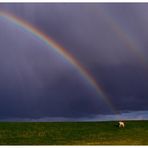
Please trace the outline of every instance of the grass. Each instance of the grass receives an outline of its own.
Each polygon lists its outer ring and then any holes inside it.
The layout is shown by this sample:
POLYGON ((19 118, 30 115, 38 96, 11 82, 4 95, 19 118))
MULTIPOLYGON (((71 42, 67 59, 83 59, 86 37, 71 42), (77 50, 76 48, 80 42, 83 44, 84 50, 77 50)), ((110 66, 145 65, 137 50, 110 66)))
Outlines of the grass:
POLYGON ((117 122, 109 121, 111 122, 0 122, 0 145, 148 145, 148 121, 127 121, 126 123, 126 127, 121 129, 116 126, 117 122))

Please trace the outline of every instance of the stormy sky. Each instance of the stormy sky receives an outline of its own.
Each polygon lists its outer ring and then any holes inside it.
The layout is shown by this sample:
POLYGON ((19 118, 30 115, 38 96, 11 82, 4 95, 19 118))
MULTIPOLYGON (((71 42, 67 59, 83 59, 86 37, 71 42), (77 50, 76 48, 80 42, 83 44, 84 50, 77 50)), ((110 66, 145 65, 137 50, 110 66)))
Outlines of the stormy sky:
POLYGON ((101 3, 47 3, 0 3, 0 12, 6 12, 13 15, 30 24, 53 39, 57 43, 61 46, 77 60, 91 75, 98 85, 102 88, 103 92, 107 97, 116 111, 121 114, 115 116, 112 111, 105 101, 101 98, 87 81, 74 66, 63 57, 57 53, 53 47, 49 47, 45 43, 28 31, 7 20, 0 16, 0 120, 7 120, 11 119, 22 120, 35 120, 40 119, 41 121, 64 120, 84 120, 82 119, 97 120, 109 120, 121 118, 132 119, 148 119, 147 111, 148 111, 148 32, 148 4, 134 4, 113 3, 115 4, 101 3))

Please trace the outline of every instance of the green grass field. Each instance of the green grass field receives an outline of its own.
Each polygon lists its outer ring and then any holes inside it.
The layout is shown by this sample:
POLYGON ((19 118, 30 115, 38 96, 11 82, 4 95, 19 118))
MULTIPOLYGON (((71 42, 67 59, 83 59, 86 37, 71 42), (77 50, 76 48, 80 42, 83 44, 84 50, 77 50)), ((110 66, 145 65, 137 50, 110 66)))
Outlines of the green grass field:
POLYGON ((126 123, 126 127, 122 129, 117 127, 117 122, 44 122, 38 123, 40 122, 26 122, 22 123, 16 122, 0 122, 0 144, 3 145, 148 145, 148 121, 127 121, 126 123))

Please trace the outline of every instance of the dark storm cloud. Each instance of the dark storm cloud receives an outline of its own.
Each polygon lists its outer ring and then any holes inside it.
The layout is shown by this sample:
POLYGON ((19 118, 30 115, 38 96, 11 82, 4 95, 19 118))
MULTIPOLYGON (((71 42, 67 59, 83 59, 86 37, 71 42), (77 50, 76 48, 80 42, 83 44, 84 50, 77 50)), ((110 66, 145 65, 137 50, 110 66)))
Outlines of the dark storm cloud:
POLYGON ((130 110, 130 109, 135 110, 139 109, 144 110, 148 108, 146 107, 148 106, 144 105, 148 103, 147 96, 148 98, 148 91, 147 93, 148 84, 146 83, 148 80, 148 76, 147 78, 148 73, 148 69, 143 69, 142 67, 127 65, 121 65, 117 67, 117 66, 100 67, 100 68, 95 67, 95 68, 91 70, 94 71, 94 75, 97 77, 98 76, 104 88, 105 92, 106 92, 111 95, 112 101, 119 110, 125 109, 130 110))
MULTIPOLYGON (((147 110, 148 86, 147 82, 148 80, 148 63, 142 64, 138 54, 130 49, 128 37, 134 42, 132 42, 138 49, 140 54, 147 58, 147 47, 148 29, 147 31, 148 20, 146 16, 148 15, 148 4, 0 4, 0 11, 7 11, 15 15, 32 24, 51 37, 76 57, 93 75, 96 80, 102 87, 113 103, 116 109, 122 112, 128 110, 147 110), (120 33, 116 31, 116 26, 112 26, 110 20, 112 20, 125 34, 123 38, 120 33)), ((1 73, 0 78, 1 82, 0 87, 0 95, 1 101, 0 106, 1 118, 22 117, 26 118, 30 117, 34 118, 49 117, 78 117, 101 114, 111 113, 106 104, 96 95, 94 90, 89 86, 72 66, 52 50, 49 50, 45 44, 40 42, 28 33, 23 32, 10 23, 0 19, 0 67, 1 73)))

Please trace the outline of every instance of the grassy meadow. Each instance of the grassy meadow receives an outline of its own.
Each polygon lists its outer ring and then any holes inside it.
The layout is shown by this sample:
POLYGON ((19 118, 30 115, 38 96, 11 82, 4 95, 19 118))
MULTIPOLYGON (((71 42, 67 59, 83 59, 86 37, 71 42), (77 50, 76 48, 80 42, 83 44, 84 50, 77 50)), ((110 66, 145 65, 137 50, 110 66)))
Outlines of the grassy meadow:
POLYGON ((110 121, 106 122, 0 122, 0 145, 148 145, 148 121, 126 121, 126 127, 124 128, 118 128, 117 126, 117 122, 113 121, 110 121))

